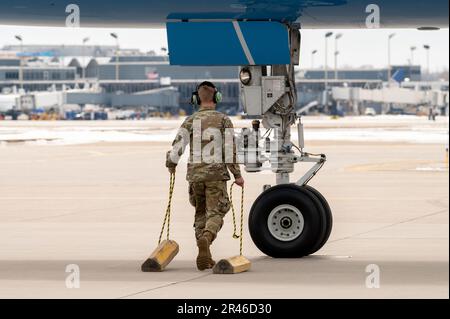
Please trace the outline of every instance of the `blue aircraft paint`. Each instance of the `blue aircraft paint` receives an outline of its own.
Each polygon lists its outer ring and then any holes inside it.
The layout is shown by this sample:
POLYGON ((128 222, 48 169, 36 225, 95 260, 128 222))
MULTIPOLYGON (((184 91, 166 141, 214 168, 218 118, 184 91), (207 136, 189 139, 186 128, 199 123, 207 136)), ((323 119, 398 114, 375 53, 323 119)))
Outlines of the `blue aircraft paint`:
POLYGON ((280 0, 276 1, 272 0, 242 0, 236 1, 220 0, 215 2, 216 4, 221 3, 221 11, 214 11, 210 8, 209 3, 205 6, 206 10, 201 10, 192 12, 191 10, 186 11, 178 10, 168 15, 168 19, 184 20, 189 19, 226 19, 235 20, 239 19, 246 20, 274 20, 284 22, 292 22, 298 19, 302 14, 303 10, 310 8, 341 6, 346 4, 349 0, 280 0))
POLYGON ((405 79, 405 73, 404 69, 399 69, 392 75, 392 79, 399 83, 403 82, 405 79))
POLYGON ((233 26, 230 22, 198 23, 176 23, 167 23, 167 30, 170 59, 171 64, 176 65, 244 65, 248 63, 246 57, 234 30, 233 26))
POLYGON ((288 31, 286 26, 280 23, 274 22, 239 22, 243 34, 254 60, 257 65, 284 64, 289 64, 290 60, 288 31))
MULTIPOLYGON (((232 22, 169 22, 167 26, 170 60, 171 64, 176 65, 246 65, 251 64, 245 53, 232 22)), ((290 59, 287 28, 283 24, 276 22, 269 22, 240 22, 239 24, 250 53, 256 65, 281 64, 289 64, 290 59)))

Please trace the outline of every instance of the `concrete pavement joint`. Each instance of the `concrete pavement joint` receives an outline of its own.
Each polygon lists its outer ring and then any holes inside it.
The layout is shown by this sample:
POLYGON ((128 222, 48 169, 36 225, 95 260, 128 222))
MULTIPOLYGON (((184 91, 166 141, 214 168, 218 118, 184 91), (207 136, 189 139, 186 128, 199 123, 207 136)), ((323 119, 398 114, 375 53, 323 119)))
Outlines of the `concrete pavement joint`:
POLYGON ((190 282, 195 280, 200 279, 213 275, 212 273, 208 273, 203 275, 194 277, 195 278, 190 278, 185 280, 174 282, 160 286, 141 291, 127 295, 117 298, 120 299, 124 299, 136 296, 140 294, 141 294, 165 288, 179 284, 184 283, 190 282))
MULTIPOLYGON (((179 284, 184 283, 191 282, 200 279, 208 277, 213 275, 213 273, 208 273, 203 275, 202 275, 192 278, 180 281, 174 282, 160 286, 152 288, 138 292, 121 297, 117 298, 120 299, 125 299, 131 297, 136 296, 140 294, 165 288, 179 284)), ((258 260, 253 259, 251 262, 254 264, 261 260, 271 259, 272 258, 267 256, 263 256, 257 259, 260 259, 258 260)))
POLYGON ((348 236, 341 238, 329 241, 328 244, 337 242, 364 235, 374 232, 382 230, 395 226, 403 224, 422 219, 428 217, 441 214, 448 212, 448 211, 449 210, 445 209, 437 212, 432 213, 412 218, 395 223, 381 227, 371 230, 353 235, 348 236))

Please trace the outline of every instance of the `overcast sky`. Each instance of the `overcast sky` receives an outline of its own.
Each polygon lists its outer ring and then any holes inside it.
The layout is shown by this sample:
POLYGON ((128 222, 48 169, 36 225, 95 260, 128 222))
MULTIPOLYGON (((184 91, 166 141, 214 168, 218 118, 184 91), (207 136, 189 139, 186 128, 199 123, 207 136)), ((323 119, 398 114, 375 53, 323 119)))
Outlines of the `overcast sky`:
MULTIPOLYGON (((432 71, 439 71, 449 68, 449 30, 431 31, 402 30, 303 30, 301 66, 307 68, 311 67, 311 51, 317 48, 318 52, 314 61, 316 67, 324 64, 324 32, 331 31, 344 34, 338 43, 340 52, 339 65, 357 67, 370 65, 376 67, 383 67, 387 65, 387 36, 395 31, 396 35, 392 42, 392 64, 408 64, 411 57, 410 48, 415 45, 418 49, 415 53, 415 63, 419 63, 426 68, 426 55, 423 45, 427 44, 432 47, 430 63, 432 71)), ((13 35, 19 34, 24 38, 24 44, 81 44, 83 38, 90 37, 90 44, 114 45, 116 41, 108 35, 114 31, 119 35, 121 48, 136 48, 146 52, 152 50, 160 53, 160 47, 167 47, 166 31, 162 29, 87 29, 5 26, 0 26, 0 48, 7 44, 18 44, 13 35)), ((334 39, 329 45, 329 65, 333 66, 334 39)))

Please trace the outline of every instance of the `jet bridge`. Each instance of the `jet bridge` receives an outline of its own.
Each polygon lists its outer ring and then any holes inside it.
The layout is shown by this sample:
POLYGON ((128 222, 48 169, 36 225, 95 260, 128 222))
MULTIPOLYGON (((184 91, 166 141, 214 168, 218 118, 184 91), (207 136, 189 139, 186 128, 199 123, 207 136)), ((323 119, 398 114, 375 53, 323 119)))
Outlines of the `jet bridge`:
POLYGON ((331 96, 335 101, 342 102, 348 102, 354 106, 355 113, 358 113, 358 107, 360 103, 371 102, 375 103, 401 105, 408 106, 422 106, 424 105, 437 108, 448 108, 449 100, 449 95, 448 91, 434 90, 416 90, 399 87, 387 87, 376 89, 369 89, 353 87, 333 87, 331 91, 331 96))
POLYGON ((342 100, 362 102, 372 102, 397 104, 418 105, 422 105, 426 104, 440 107, 445 106, 448 102, 448 92, 435 90, 427 91, 420 91, 403 88, 397 88, 368 89, 352 87, 350 88, 334 87, 332 90, 332 97, 336 100, 342 100))

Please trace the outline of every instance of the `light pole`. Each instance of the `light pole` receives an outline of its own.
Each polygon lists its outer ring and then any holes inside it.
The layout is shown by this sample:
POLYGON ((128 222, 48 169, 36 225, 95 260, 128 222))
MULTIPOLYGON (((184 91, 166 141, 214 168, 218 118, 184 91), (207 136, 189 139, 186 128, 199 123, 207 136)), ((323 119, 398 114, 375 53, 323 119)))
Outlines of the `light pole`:
POLYGON ((336 50, 334 53, 335 64, 334 77, 336 79, 338 79, 338 72, 337 63, 338 57, 340 53, 340 52, 336 50))
POLYGON ((340 53, 338 50, 338 40, 344 35, 340 33, 335 35, 335 43, 334 60, 334 78, 337 79, 338 79, 338 56, 340 53))
POLYGON ((314 69, 314 58, 318 51, 319 50, 313 50, 311 53, 311 69, 314 69))
POLYGON ((23 82, 24 78, 23 69, 23 53, 24 55, 23 48, 23 37, 19 35, 16 35, 15 38, 16 39, 20 42, 20 59, 19 74, 19 78, 20 88, 23 89, 23 82))
POLYGON ((325 56, 324 73, 325 91, 329 90, 328 89, 328 40, 333 34, 333 32, 329 32, 325 34, 325 56))
POLYGON ((423 46, 426 51, 426 58, 427 62, 426 60, 427 66, 427 74, 429 78, 431 73, 430 66, 430 54, 431 46, 429 45, 425 45, 423 46))
POLYGON ((85 79, 86 77, 86 60, 85 47, 86 43, 91 39, 88 37, 87 37, 82 40, 83 44, 82 48, 83 52, 82 51, 83 57, 82 74, 82 78, 85 79))
POLYGON ((414 64, 414 52, 415 52, 417 48, 416 46, 412 46, 410 49, 411 53, 411 66, 415 65, 414 64))
POLYGON ((391 41, 393 37, 397 34, 393 33, 388 36, 388 85, 390 86, 392 74, 391 56, 391 41))
POLYGON ((116 60, 115 77, 116 81, 120 80, 119 79, 119 37, 116 33, 112 33, 110 34, 116 41, 116 60))

